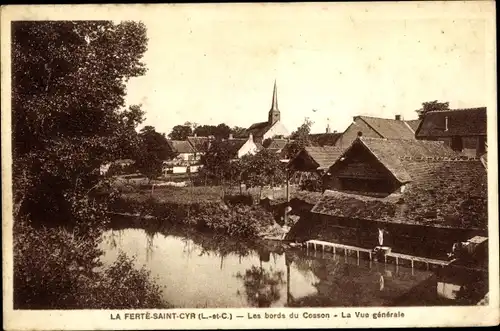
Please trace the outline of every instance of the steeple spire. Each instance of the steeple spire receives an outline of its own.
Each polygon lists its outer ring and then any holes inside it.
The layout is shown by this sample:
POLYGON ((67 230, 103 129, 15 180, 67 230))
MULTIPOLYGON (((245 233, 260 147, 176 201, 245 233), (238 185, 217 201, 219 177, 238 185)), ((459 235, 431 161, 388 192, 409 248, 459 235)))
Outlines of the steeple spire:
POLYGON ((280 112, 278 108, 277 91, 277 87, 276 80, 275 78, 274 84, 272 101, 272 105, 270 110, 269 113, 268 120, 269 124, 273 125, 274 124, 280 120, 280 112))
POLYGON ((279 111, 278 108, 277 91, 277 87, 276 80, 275 78, 273 92, 272 102, 272 106, 271 111, 279 111))

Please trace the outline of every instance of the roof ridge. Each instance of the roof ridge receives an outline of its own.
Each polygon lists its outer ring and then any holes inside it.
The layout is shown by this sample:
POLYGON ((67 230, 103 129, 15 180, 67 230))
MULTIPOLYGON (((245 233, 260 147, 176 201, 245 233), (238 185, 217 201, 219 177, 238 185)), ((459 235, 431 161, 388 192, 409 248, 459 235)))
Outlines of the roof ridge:
POLYGON ((460 155, 456 156, 430 156, 432 157, 426 156, 400 156, 399 158, 400 160, 421 161, 480 161, 480 158, 471 156, 463 155, 460 155))
POLYGON ((485 110, 488 108, 485 106, 481 106, 483 107, 478 107, 462 108, 444 109, 438 110, 440 109, 428 111, 425 113, 434 113, 445 112, 462 111, 481 110, 485 110))

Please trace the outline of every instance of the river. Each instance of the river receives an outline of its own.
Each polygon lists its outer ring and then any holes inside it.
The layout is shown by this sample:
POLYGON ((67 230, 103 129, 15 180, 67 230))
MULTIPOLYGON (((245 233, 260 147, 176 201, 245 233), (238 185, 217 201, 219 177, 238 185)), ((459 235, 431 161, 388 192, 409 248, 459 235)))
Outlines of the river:
POLYGON ((338 255, 306 252, 299 249, 285 249, 281 245, 247 245, 242 241, 223 240, 219 237, 190 232, 149 233, 141 229, 123 229, 106 231, 101 247, 105 252, 102 259, 105 265, 110 265, 121 251, 134 257, 138 267, 145 266, 162 287, 165 301, 177 308, 298 307, 325 306, 329 307, 374 306, 449 305, 470 304, 476 299, 468 300, 468 292, 461 282, 449 283, 431 271, 425 271, 338 255))

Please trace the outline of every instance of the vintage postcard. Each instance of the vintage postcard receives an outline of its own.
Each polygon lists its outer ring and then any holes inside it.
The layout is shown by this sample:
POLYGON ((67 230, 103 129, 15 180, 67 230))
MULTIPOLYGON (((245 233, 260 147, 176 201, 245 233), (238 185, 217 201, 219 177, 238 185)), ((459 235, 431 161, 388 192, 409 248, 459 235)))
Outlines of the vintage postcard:
POLYGON ((74 330, 191 329, 481 326, 499 324, 496 54, 496 22, 494 1, 429 2, 76 5, 5 6, 1 8, 2 209, 4 330, 74 330))

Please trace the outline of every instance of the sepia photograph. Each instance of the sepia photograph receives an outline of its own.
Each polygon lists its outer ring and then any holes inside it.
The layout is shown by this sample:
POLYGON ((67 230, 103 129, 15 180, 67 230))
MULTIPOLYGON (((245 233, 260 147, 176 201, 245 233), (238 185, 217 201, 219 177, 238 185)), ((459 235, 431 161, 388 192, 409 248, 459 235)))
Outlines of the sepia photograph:
MULTIPOLYGON (((498 324, 498 226, 495 7, 492 1, 429 2, 166 5, 69 6, 2 7, 2 190, 3 246, 4 328, 14 330, 56 327, 27 316, 50 316, 47 323, 69 313, 82 319, 68 318, 57 328, 144 328, 158 327, 179 328, 189 319, 193 328, 227 328, 237 322, 277 327, 350 326, 389 322, 408 327, 430 325, 440 309, 462 315, 472 312, 464 325, 498 324), (94 323, 83 321, 95 311, 94 323), (428 322, 417 310, 427 310, 428 322)), ((460 318, 444 320, 435 325, 461 325, 460 318)))

